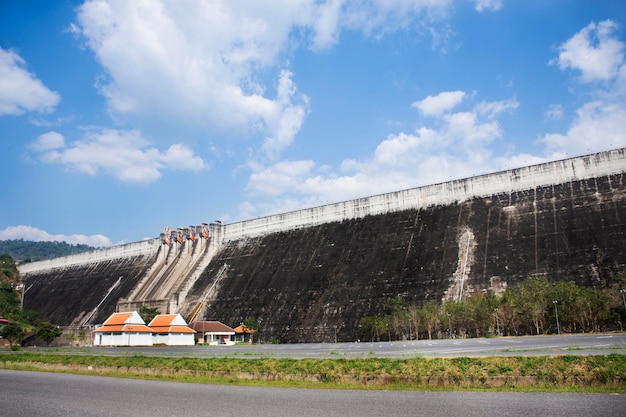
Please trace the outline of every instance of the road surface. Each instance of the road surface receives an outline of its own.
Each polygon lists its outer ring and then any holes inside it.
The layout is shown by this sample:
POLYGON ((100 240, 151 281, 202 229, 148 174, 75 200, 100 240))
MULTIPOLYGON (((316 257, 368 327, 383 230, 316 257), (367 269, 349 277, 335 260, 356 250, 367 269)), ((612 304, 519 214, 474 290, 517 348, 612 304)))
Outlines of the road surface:
POLYGON ((136 355, 174 357, 231 357, 236 356, 250 358, 274 357, 301 358, 352 358, 375 357, 397 358, 420 357, 496 356, 551 355, 573 354, 580 355, 619 353, 626 354, 626 333, 613 333, 611 334, 592 334, 548 336, 501 337, 489 338, 455 339, 383 342, 364 342, 289 344, 257 344, 251 345, 170 347, 163 346, 153 347, 99 347, 68 349, 63 347, 63 352, 79 354, 113 355, 113 356, 136 355))
POLYGON ((274 417, 301 416, 349 417, 354 416, 416 416, 441 417, 460 416, 467 417, 500 416, 514 417, 521 416, 587 417, 591 416, 624 417, 626 409, 626 396, 620 395, 529 393, 416 392, 392 391, 366 391, 270 388, 207 385, 124 379, 92 376, 0 370, 0 416, 21 417, 75 417, 110 416, 123 417, 150 416, 154 417, 217 416, 270 416, 274 417))

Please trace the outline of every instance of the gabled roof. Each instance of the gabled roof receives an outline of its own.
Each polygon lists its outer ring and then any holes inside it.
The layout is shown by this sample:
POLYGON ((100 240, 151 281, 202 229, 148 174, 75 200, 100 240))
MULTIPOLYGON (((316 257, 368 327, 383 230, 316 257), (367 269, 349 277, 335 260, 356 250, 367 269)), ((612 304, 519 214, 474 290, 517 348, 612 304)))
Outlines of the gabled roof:
POLYGON ((231 334, 235 333, 234 329, 218 321, 196 321, 189 326, 196 331, 202 333, 212 333, 231 334))
POLYGON ((102 327, 98 328, 93 332, 102 333, 110 333, 112 332, 117 333, 122 332, 131 333, 152 333, 152 331, 149 327, 145 325, 145 322, 137 312, 125 312, 121 313, 114 313, 104 322, 102 327))
POLYGON ((177 325, 178 326, 187 326, 186 322, 180 314, 161 314, 163 315, 158 315, 154 317, 152 321, 147 325, 150 327, 156 327, 173 326, 177 325))
POLYGON ((153 333, 189 333, 193 334, 197 332, 191 328, 187 326, 151 326, 150 329, 151 329, 153 333))
POLYGON ((234 328, 235 333, 238 334, 255 334, 256 332, 257 331, 244 325, 241 325, 234 328))
POLYGON ((103 326, 111 325, 132 324, 138 324, 145 325, 145 321, 141 317, 136 311, 131 312, 125 312, 113 313, 103 324, 103 326))
POLYGON ((158 315, 152 320, 148 326, 152 329, 154 333, 196 333, 196 331, 189 327, 185 321, 180 314, 171 314, 169 315, 158 315))
POLYGON ((121 325, 104 325, 98 329, 94 330, 94 333, 151 333, 154 331, 146 325, 123 324, 121 325))

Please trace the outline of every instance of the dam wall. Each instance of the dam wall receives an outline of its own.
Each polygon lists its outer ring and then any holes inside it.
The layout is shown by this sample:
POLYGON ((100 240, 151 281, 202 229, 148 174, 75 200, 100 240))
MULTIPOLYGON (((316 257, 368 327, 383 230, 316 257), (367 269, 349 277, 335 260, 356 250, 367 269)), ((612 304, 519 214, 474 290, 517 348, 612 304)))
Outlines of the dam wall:
POLYGON ((626 268, 626 148, 611 151, 359 199, 223 225, 213 224, 207 254, 192 267, 169 268, 163 260, 179 258, 180 265, 191 264, 181 251, 165 257, 166 246, 156 239, 18 267, 26 285, 34 284, 25 296, 25 308, 37 311, 44 319, 63 325, 101 322, 118 307, 159 306, 186 315, 201 305, 201 318, 219 320, 233 327, 249 317, 261 318, 266 340, 273 336, 284 342, 332 341, 335 330, 340 341, 359 339, 359 320, 365 316, 379 314, 386 298, 400 297, 410 304, 433 300, 455 300, 471 292, 499 291, 530 276, 539 275, 589 286, 610 285, 626 268))
POLYGON ((459 202, 348 219, 237 240, 226 241, 188 295, 189 309, 205 294, 205 289, 214 285, 222 265, 229 265, 204 307, 203 317, 236 326, 249 316, 261 320, 265 341, 275 338, 283 342, 332 342, 336 333, 338 341, 353 341, 361 338, 359 327, 362 317, 386 314, 384 307, 386 299, 399 297, 409 305, 419 305, 427 301, 458 300, 470 293, 493 291, 497 293, 532 276, 543 276, 553 282, 564 280, 591 287, 605 287, 617 284, 626 269, 626 173, 619 173, 467 199, 459 202))

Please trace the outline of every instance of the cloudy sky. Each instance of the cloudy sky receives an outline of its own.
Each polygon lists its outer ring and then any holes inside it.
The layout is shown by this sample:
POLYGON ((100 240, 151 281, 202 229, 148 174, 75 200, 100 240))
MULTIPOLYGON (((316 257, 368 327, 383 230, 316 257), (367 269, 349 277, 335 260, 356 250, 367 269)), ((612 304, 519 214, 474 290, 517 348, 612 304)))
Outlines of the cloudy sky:
POLYGON ((55 240, 104 246, 157 237, 164 227, 194 225, 218 219, 225 223, 599 151, 626 146, 626 7, 623 0, 206 0, 123 0, 57 1, 0 1, 0 174, 2 189, 0 212, 0 239, 55 240))

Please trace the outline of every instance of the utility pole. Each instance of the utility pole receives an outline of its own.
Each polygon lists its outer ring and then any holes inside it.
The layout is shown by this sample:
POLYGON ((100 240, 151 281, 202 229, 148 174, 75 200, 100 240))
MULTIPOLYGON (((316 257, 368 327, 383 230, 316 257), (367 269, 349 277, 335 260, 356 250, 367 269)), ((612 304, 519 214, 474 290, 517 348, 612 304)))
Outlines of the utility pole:
POLYGON ((554 307, 555 309, 555 313, 557 328, 557 332, 560 336, 560 327, 558 315, 558 310, 557 306, 558 302, 557 300, 553 300, 554 307))
POLYGON ((499 321, 498 312, 498 308, 495 308, 494 310, 495 314, 497 329, 497 335, 500 336, 500 330, 499 321))

